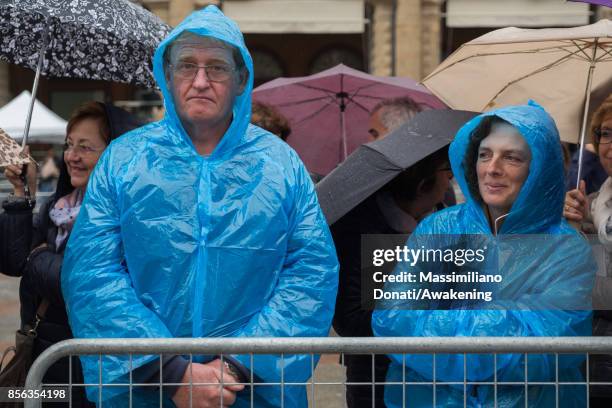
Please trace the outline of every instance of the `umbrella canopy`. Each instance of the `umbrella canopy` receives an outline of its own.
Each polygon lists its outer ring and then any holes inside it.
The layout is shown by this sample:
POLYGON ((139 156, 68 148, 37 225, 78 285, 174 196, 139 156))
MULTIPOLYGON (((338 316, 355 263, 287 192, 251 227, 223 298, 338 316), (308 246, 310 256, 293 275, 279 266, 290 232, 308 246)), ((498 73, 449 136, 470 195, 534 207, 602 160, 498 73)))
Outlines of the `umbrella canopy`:
POLYGON ((151 58, 158 44, 171 29, 156 16, 140 6, 128 0, 82 0, 60 1, 32 0, 0 0, 0 59, 36 70, 40 51, 45 50, 41 72, 44 76, 79 78, 131 83, 151 88, 155 86, 151 68, 151 58), (45 37, 49 39, 46 47, 45 37))
POLYGON ((279 78, 262 85, 255 89, 253 95, 254 100, 274 105, 291 123, 291 134, 287 141, 298 153, 310 171, 319 174, 327 174, 360 145, 368 140, 367 126, 369 114, 373 107, 383 99, 408 96, 423 106, 431 108, 445 108, 443 104, 425 88, 408 78, 373 76, 340 64, 335 67, 311 76, 292 78, 279 78))
POLYGON ((570 0, 568 1, 579 2, 588 3, 602 6, 611 7, 612 9, 612 0, 570 0))
POLYGON ((0 168, 10 165, 26 165, 30 160, 34 161, 26 153, 22 152, 21 148, 5 131, 0 128, 0 168))
MULTIPOLYGON (((32 125, 30 129, 30 141, 38 143, 64 144, 67 122, 36 99, 35 101, 32 120, 32 125)), ((22 93, 0 109, 0 126, 15 140, 20 141, 23 137, 24 125, 26 121, 26 115, 31 98, 31 94, 27 91, 23 91, 22 93)))
POLYGON ((591 92, 609 89, 612 78, 612 21, 602 20, 594 24, 580 27, 555 29, 530 29, 504 28, 484 35, 463 45, 422 82, 425 86, 452 108, 479 111, 485 111, 507 105, 525 104, 531 98, 542 105, 555 118, 562 140, 574 143, 578 142, 584 117, 585 106, 589 106, 588 102, 591 92))
POLYGON ((320 204, 329 225, 335 222, 364 200, 383 186, 404 170, 450 143, 461 126, 478 114, 476 112, 445 110, 430 110, 418 114, 412 119, 382 139, 362 145, 339 166, 317 184, 316 188, 320 204))

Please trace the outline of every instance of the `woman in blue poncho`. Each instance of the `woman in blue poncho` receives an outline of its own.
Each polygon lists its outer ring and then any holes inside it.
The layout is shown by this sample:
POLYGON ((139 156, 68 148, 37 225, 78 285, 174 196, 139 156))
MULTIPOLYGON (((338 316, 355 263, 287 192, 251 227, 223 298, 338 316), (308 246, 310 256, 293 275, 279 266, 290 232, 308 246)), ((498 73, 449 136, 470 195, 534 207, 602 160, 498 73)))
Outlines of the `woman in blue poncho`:
MULTIPOLYGON (((466 203, 449 208, 425 218, 406 245, 419 245, 435 236, 458 237, 477 236, 489 242, 489 252, 496 253, 495 271, 504 278, 493 290, 495 300, 470 306, 446 303, 445 310, 431 305, 413 310, 403 301, 387 304, 385 310, 375 310, 372 321, 373 332, 378 336, 565 336, 590 335, 590 295, 595 268, 588 245, 562 218, 564 192, 562 155, 558 132, 552 118, 537 104, 531 102, 527 105, 504 108, 478 116, 462 127, 451 145, 449 153, 453 171, 466 198, 466 203), (513 256, 503 255, 509 247, 513 256)), ((506 407, 525 406, 525 386, 499 386, 496 393, 491 385, 468 384, 464 391, 464 363, 462 355, 437 355, 435 381, 460 383, 460 385, 436 385, 436 406, 463 406, 465 401, 469 407, 491 406, 506 407)), ((525 359, 520 355, 498 355, 495 363, 492 355, 469 355, 465 371, 467 382, 524 381, 525 359)), ((432 407, 434 390, 430 384, 406 386, 404 394, 400 385, 385 387, 385 402, 388 407, 432 407)), ((432 356, 406 356, 406 382, 431 382, 434 377, 432 356)), ((528 381, 555 381, 555 355, 530 355, 528 361, 528 381)), ((527 397, 529 406, 549 406, 555 402, 555 386, 528 386, 527 397)), ((582 380, 579 368, 583 360, 578 357, 559 356, 559 381, 582 380)), ((586 404, 584 387, 560 386, 560 406, 582 406, 586 404)), ((391 355, 392 362, 387 375, 387 382, 402 381, 404 361, 402 355, 391 355)), ((399 264, 396 270, 417 272, 420 265, 399 264)))

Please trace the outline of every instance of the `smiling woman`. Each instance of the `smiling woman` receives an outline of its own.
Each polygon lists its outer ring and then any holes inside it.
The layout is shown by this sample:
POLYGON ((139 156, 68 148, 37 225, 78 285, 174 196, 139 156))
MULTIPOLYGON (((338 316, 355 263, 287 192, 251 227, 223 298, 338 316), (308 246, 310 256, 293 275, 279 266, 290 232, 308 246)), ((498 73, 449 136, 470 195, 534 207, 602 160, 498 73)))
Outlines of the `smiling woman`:
POLYGON ((107 145, 110 143, 111 137, 110 131, 104 108, 102 104, 96 102, 83 105, 74 113, 67 126, 67 134, 66 141, 64 145, 64 159, 72 187, 79 189, 83 189, 86 187, 90 174, 107 145))
MULTIPOLYGON (((5 173, 14 188, 12 199, 2 204, 5 210, 0 231, 0 270, 9 275, 22 277, 20 291, 21 315, 21 330, 34 323, 36 314, 42 317, 34 344, 34 358, 57 341, 73 338, 69 327, 62 294, 60 288, 60 279, 64 250, 73 226, 78 215, 89 177, 103 152, 112 139, 139 125, 127 112, 113 106, 96 102, 87 102, 74 112, 67 126, 67 135, 57 188, 56 192, 47 203, 42 205, 39 215, 35 220, 32 213, 34 203, 24 198, 23 184, 19 177, 22 168, 15 166, 8 166, 5 173)), ((69 371, 67 360, 61 360, 50 368, 45 377, 44 382, 67 383, 69 371)), ((89 406, 82 389, 74 389, 72 406, 77 407, 89 406)), ((82 381, 81 367, 78 359, 72 359, 73 381, 82 381)), ((27 173, 29 186, 36 186, 36 170, 32 164, 27 173)))
POLYGON ((510 211, 529 173, 529 167, 531 160, 531 152, 529 146, 517 128, 502 119, 495 116, 491 116, 482 120, 478 127, 473 131, 470 143, 468 147, 464 164, 466 171, 466 178, 471 192, 476 200, 481 202, 483 206, 492 230, 496 231, 500 228, 504 218, 510 211))
MULTIPOLYGON (((567 219, 576 222, 584 233, 596 235, 606 254, 599 258, 600 264, 600 272, 596 275, 593 293, 593 308, 595 309, 593 323, 593 335, 600 336, 612 336, 612 330, 612 157, 612 95, 611 93, 601 106, 595 111, 591 120, 591 130, 596 151, 600 161, 608 176, 599 190, 586 196, 585 191, 585 180, 580 181, 580 189, 576 189, 566 192, 564 215, 567 219)), ((612 355, 598 355, 591 359, 591 377, 595 382, 605 381, 612 376, 612 355)), ((612 386, 598 386, 591 389, 591 406, 612 406, 612 386)))
MULTIPOLYGON (((496 279, 493 283, 482 283, 475 275, 465 287, 468 293, 485 288, 494 288, 491 298, 475 297, 477 304, 424 302, 414 304, 414 310, 408 310, 409 303, 390 300, 372 315, 372 328, 375 336, 509 336, 518 337, 541 336, 582 336, 591 334, 590 310, 584 310, 589 303, 596 266, 587 242, 561 218, 564 188, 560 138, 553 118, 540 106, 531 101, 528 105, 506 107, 485 113, 471 120, 460 129, 450 146, 449 154, 454 174, 466 198, 466 202, 433 214, 423 220, 407 241, 407 246, 414 248, 425 242, 433 249, 448 247, 435 242, 442 236, 461 249, 468 249, 467 243, 480 238, 490 243, 483 264, 469 266, 496 279)), ((385 406, 403 407, 403 396, 410 396, 410 406, 488 406, 529 407, 554 406, 555 400, 563 402, 563 406, 586 407, 585 390, 560 385, 557 391, 546 386, 530 385, 528 391, 503 385, 494 396, 487 383, 522 378, 528 365, 530 381, 554 381, 555 376, 578 382, 584 379, 580 370, 585 357, 555 359, 552 355, 530 356, 528 363, 522 355, 498 355, 495 361, 485 354, 468 356, 439 354, 435 356, 389 355, 390 363, 386 381, 391 384, 420 384, 436 380, 440 382, 468 383, 467 388, 447 386, 408 386, 386 385, 385 390, 385 406), (525 403, 525 391, 530 397, 525 403)), ((427 263, 407 264, 397 263, 395 272, 419 273, 425 269, 441 276, 449 275, 444 265, 427 263)), ((392 292, 398 285, 388 282, 384 290, 392 292)), ((453 281, 452 290, 457 290, 457 281, 453 281)))

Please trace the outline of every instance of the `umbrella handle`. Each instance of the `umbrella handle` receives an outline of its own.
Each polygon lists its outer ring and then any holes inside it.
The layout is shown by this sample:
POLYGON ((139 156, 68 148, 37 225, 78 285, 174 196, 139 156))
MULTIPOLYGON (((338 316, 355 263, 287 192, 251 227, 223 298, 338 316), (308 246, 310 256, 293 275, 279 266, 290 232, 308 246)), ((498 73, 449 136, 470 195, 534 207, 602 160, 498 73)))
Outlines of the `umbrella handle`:
POLYGON ((596 53, 598 45, 598 39, 595 39, 593 53, 588 73, 587 85, 586 89, 585 102, 582 121, 580 140, 580 146, 578 162, 578 167, 576 185, 576 189, 578 189, 582 174, 582 169, 584 148, 585 142, 586 130, 586 126, 590 101, 590 97, 592 84, 593 72, 595 68, 595 63, 596 53))
POLYGON ((24 190, 24 194, 25 198, 27 201, 31 201, 31 194, 28 181, 27 178, 28 165, 27 163, 23 165, 22 166, 22 171, 20 176, 19 177, 22 182, 23 182, 24 190))

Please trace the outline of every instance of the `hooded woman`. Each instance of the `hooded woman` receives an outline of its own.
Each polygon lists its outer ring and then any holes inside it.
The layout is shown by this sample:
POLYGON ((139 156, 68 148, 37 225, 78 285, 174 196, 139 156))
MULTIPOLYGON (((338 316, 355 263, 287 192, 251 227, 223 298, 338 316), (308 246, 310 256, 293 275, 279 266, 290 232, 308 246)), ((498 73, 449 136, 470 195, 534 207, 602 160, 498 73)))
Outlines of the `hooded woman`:
MULTIPOLYGON (((3 205, 5 212, 4 221, 1 225, 0 270, 11 276, 20 276, 21 329, 25 332, 27 327, 33 326, 37 316, 41 317, 34 342, 33 360, 54 343, 73 337, 68 321, 60 285, 60 276, 66 244, 79 211, 90 175, 102 153, 114 138, 139 126, 129 113, 112 105, 96 102, 88 102, 77 108, 68 122, 66 139, 57 188, 49 201, 42 205, 38 215, 33 217, 34 201, 24 198, 24 186, 19 176, 22 170, 17 166, 8 166, 4 173, 15 189, 13 194, 3 205)), ((68 383, 68 359, 62 359, 51 367, 43 379, 44 383, 68 383)), ((82 388, 73 388, 74 397, 72 406, 79 407, 92 405, 86 399, 82 388)), ((79 361, 75 357, 72 361, 73 383, 83 382, 79 361)), ((36 184, 36 174, 34 165, 29 165, 28 180, 32 192, 36 184)))
MULTIPOLYGON (((503 108, 480 115, 462 127, 449 149, 452 169, 466 198, 466 202, 431 215, 419 225, 406 245, 410 248, 442 240, 462 243, 462 249, 479 248, 486 252, 481 267, 501 276, 501 282, 489 284, 493 299, 473 302, 468 308, 465 303, 441 302, 427 305, 422 301, 411 305, 404 301, 385 303, 385 310, 376 310, 371 321, 376 336, 574 336, 590 334, 590 294, 595 268, 588 245, 562 218, 564 191, 562 153, 557 129, 551 117, 537 104, 531 102, 527 105, 503 108)), ((495 393, 491 385, 478 385, 471 382, 524 381, 525 361, 522 355, 496 355, 470 355, 464 368, 463 356, 438 354, 435 358, 435 375, 431 356, 405 356, 406 382, 460 382, 460 385, 436 384, 436 404, 443 406, 466 405, 471 407, 495 405, 502 407, 525 406, 525 387, 499 386, 495 393)), ((548 355, 531 355, 528 360, 529 381, 555 381, 555 358, 548 355)), ((407 407, 432 406, 432 385, 406 386, 404 397, 407 407)), ((555 399, 555 387, 532 386, 528 390, 528 406, 549 406, 555 399)), ((580 359, 559 357, 559 379, 580 380, 580 359)), ((402 381, 404 362, 402 355, 392 355, 387 381, 402 381)), ((388 407, 403 406, 402 386, 386 386, 385 402, 388 407)), ((584 392, 568 392, 570 387, 560 386, 560 395, 564 403, 574 406, 585 404, 584 392)), ((399 264, 395 271, 419 272, 424 265, 399 264)), ((478 282, 464 287, 469 290, 483 288, 478 282)), ((445 290, 459 289, 461 284, 451 284, 445 290)))

